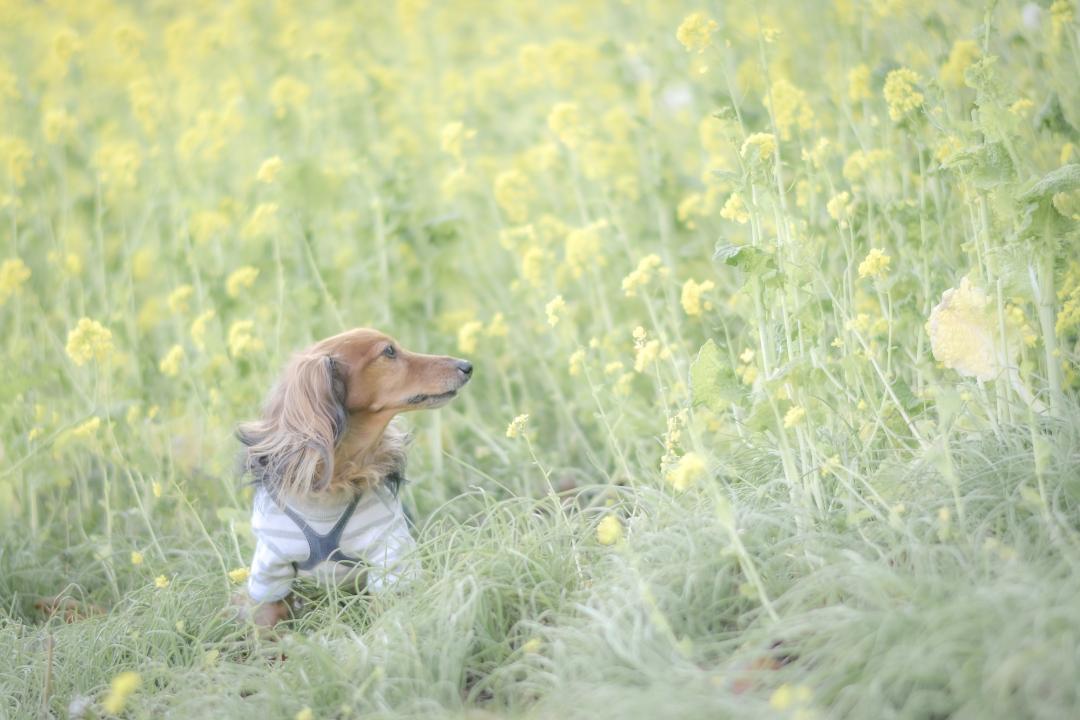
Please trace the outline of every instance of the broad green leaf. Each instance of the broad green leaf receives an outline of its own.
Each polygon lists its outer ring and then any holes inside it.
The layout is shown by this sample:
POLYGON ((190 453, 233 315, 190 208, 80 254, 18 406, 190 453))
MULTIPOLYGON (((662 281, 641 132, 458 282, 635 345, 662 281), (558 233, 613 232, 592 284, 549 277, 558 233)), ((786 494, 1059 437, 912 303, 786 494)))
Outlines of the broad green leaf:
POLYGON ((700 349, 696 358, 690 367, 691 394, 694 405, 702 405, 714 411, 722 410, 729 404, 738 400, 741 388, 738 380, 732 368, 724 362, 714 341, 710 339, 700 349))

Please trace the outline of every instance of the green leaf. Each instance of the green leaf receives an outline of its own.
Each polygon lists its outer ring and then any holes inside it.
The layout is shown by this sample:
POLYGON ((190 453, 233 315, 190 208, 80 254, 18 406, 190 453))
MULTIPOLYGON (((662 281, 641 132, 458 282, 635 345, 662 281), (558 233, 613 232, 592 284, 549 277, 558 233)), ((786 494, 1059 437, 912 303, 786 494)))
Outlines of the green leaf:
POLYGON ((720 352, 714 341, 710 339, 700 349, 696 358, 690 367, 691 396, 694 405, 701 405, 718 412, 739 399, 741 392, 740 384, 732 368, 723 362, 720 352))
POLYGON ((726 244, 717 247, 714 253, 714 259, 720 260, 729 266, 736 267, 750 274, 758 274, 767 269, 775 269, 775 262, 772 255, 750 245, 736 245, 726 244))
POLYGON ((1073 163, 1065 165, 1048 173, 1018 198, 1020 203, 1033 203, 1050 200, 1055 194, 1070 191, 1080 187, 1080 164, 1073 163))

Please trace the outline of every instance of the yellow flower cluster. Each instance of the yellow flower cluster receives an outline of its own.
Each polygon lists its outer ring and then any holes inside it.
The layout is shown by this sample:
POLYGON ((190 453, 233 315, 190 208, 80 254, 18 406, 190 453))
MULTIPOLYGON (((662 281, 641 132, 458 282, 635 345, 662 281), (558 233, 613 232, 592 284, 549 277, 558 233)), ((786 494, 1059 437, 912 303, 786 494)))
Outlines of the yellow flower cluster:
POLYGON ((939 76, 944 86, 955 88, 965 87, 964 73, 968 67, 980 58, 981 52, 977 43, 971 40, 958 40, 953 45, 947 60, 940 69, 939 76))
POLYGON ((181 364, 184 357, 184 349, 181 345, 177 344, 172 346, 168 352, 161 359, 159 365, 159 369, 162 374, 168 377, 176 377, 179 373, 181 364))
POLYGON ((600 522, 597 527, 596 533, 597 541, 602 545, 609 546, 614 545, 622 539, 623 535, 623 529, 621 521, 615 515, 606 515, 600 522))
POLYGON ((483 322, 478 320, 472 320, 465 323, 458 329, 457 338, 457 344, 459 351, 467 355, 474 354, 477 348, 478 340, 484 328, 483 322))
POLYGON ((81 366, 92 360, 103 363, 113 354, 112 332, 97 321, 82 317, 75 328, 69 332, 66 347, 67 354, 76 365, 81 366))
POLYGON ((548 324, 553 327, 557 325, 560 319, 559 314, 566 306, 565 300, 562 295, 558 295, 545 305, 545 312, 548 324))
POLYGON ((888 107, 890 118, 897 123, 910 117, 914 112, 922 107, 924 102, 924 96, 916 89, 922 82, 920 76, 909 68, 900 68, 890 72, 886 77, 883 90, 883 94, 888 107))
POLYGON ((602 238, 601 231, 608 226, 607 220, 599 220, 580 228, 574 228, 566 234, 564 259, 574 278, 580 278, 587 268, 604 265, 606 261, 601 251, 602 245, 602 238))
POLYGON ((847 75, 848 89, 848 96, 851 102, 857 103, 872 97, 870 86, 871 70, 866 64, 859 64, 849 70, 847 75))
POLYGON ((771 133, 758 132, 750 135, 746 138, 740 149, 740 154, 746 159, 751 161, 755 160, 766 161, 770 160, 773 156, 776 150, 776 137, 771 133))
POLYGON ((860 278, 872 278, 879 279, 883 277, 888 270, 892 258, 878 248, 874 248, 869 251, 867 255, 858 267, 858 273, 860 278))
POLYGON ((814 121, 814 114, 804 91, 798 88, 787 79, 781 78, 773 83, 768 94, 763 99, 764 105, 772 114, 776 126, 782 140, 790 140, 792 136, 792 129, 797 128, 803 131, 812 129, 814 121))
POLYGON ((283 162, 281 158, 275 155, 263 161, 258 170, 256 176, 257 181, 264 184, 272 184, 283 167, 283 162))
POLYGON ((248 578, 250 573, 248 567, 239 567, 228 572, 228 576, 231 582, 239 584, 245 582, 248 578))
POLYGON ((524 222, 528 216, 529 206, 534 195, 534 189, 528 177, 518 169, 511 169, 498 174, 494 181, 494 195, 497 203, 511 222, 518 223, 524 222))
POLYGON ((580 109, 578 105, 572 102, 559 102, 552 109, 548 115, 547 120, 548 127, 569 149, 577 148, 585 137, 585 131, 580 109))
POLYGON ((688 452, 680 458, 678 464, 668 472, 665 479, 676 491, 683 492, 698 480, 707 474, 707 466, 703 457, 695 452, 688 452))
POLYGON ((9 258, 0 265, 0 306, 4 305, 8 299, 18 292, 23 284, 31 277, 31 271, 20 258, 9 258))
POLYGON ((737 192, 730 195, 723 206, 720 211, 720 216, 725 219, 741 224, 746 224, 749 220, 750 216, 742 196, 737 192))
POLYGON ((634 370, 638 373, 642 373, 654 362, 661 356, 661 346, 659 341, 655 339, 651 340, 647 338, 647 333, 643 327, 637 326, 633 332, 635 352, 634 370))
POLYGON ((701 53, 708 47, 711 37, 719 27, 717 23, 702 12, 695 12, 686 16, 677 29, 676 34, 677 39, 685 48, 689 52, 701 53))
POLYGON ((638 289, 645 287, 651 282, 655 270, 663 265, 659 256, 655 254, 650 254, 641 259, 638 263, 637 268, 622 279, 622 288, 626 297, 635 297, 637 293, 638 289))
POLYGON ((783 424, 784 428, 792 428, 802 423, 806 415, 806 410, 802 406, 796 405, 788 409, 783 418, 783 424))
POLYGON ((119 674, 112 679, 108 693, 102 702, 102 707, 109 715, 118 715, 124 708, 131 695, 137 690, 141 683, 141 677, 138 672, 128 671, 119 674))
POLYGON ((236 359, 257 353, 264 348, 264 343, 253 335, 254 323, 251 319, 233 322, 228 332, 228 348, 231 356, 236 359))
POLYGON ((509 424, 506 431, 506 437, 513 439, 520 437, 524 432, 529 418, 529 414, 522 414, 515 417, 509 424))
POLYGON ((241 236, 246 239, 256 239, 271 233, 278 226, 278 205, 274 203, 260 203, 254 210, 252 214, 245 224, 241 231, 241 236))
POLYGON ((851 195, 847 191, 843 191, 832 197, 826 204, 826 209, 829 215, 833 220, 837 221, 841 228, 846 228, 852 215, 854 204, 851 199, 851 195))
POLYGON ((237 269, 230 274, 226 281, 226 292, 229 297, 238 298, 244 290, 252 287, 259 274, 259 270, 251 266, 244 266, 237 269))
POLYGON ((701 316, 703 309, 708 310, 712 308, 712 304, 707 301, 703 302, 702 298, 703 294, 715 289, 715 284, 710 280, 698 283, 692 279, 688 279, 684 284, 682 288, 680 300, 683 310, 690 316, 701 316))

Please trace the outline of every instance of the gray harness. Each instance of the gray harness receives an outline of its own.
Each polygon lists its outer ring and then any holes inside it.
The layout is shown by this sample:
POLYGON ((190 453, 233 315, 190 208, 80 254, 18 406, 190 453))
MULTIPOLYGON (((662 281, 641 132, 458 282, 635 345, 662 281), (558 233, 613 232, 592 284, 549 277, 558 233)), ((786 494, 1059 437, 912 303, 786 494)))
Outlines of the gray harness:
POLYGON ((302 516, 286 504, 282 504, 283 511, 298 527, 303 533, 309 545, 309 557, 301 563, 293 562, 294 570, 311 570, 324 561, 330 561, 353 565, 360 563, 359 559, 346 556, 340 549, 341 536, 363 494, 358 492, 333 527, 326 534, 319 534, 306 522, 302 516))

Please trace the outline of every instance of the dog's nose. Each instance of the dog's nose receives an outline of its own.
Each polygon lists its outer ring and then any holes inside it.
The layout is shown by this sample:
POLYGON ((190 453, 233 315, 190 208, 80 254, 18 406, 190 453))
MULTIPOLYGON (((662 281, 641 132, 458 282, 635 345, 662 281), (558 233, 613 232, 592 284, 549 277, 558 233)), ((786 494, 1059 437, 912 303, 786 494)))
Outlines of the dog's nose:
POLYGON ((471 376, 473 370, 473 366, 471 362, 464 360, 458 360, 456 363, 457 368, 467 377, 471 376))

